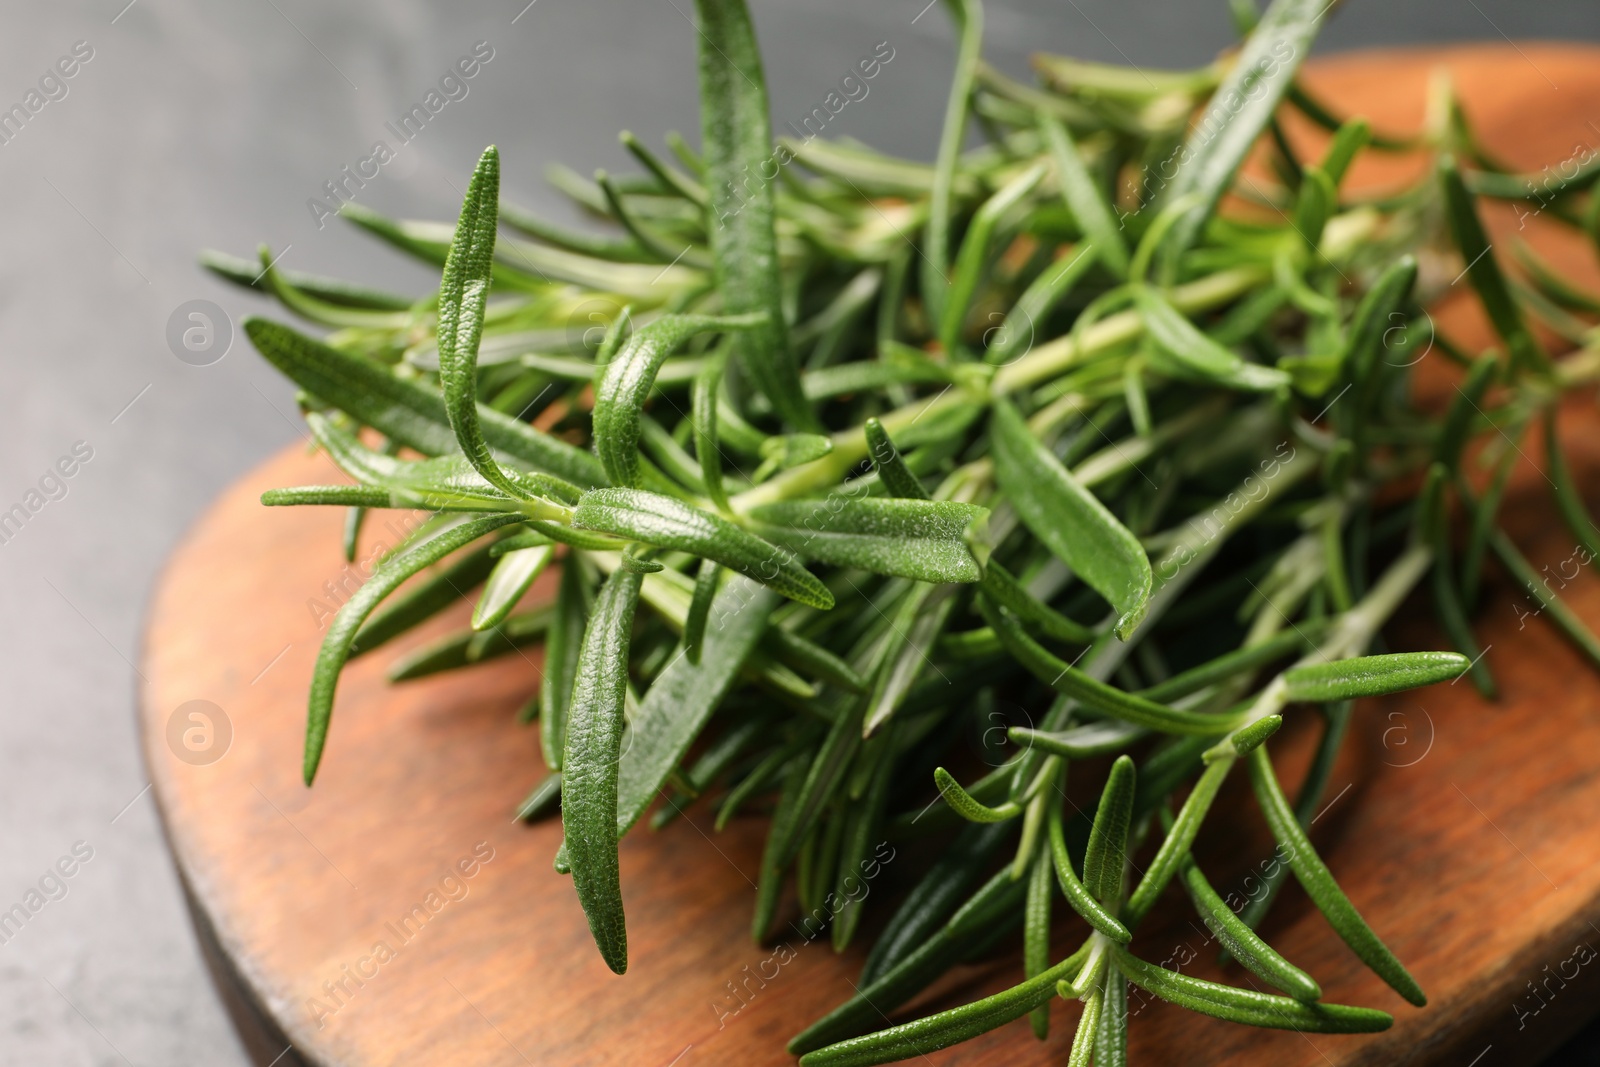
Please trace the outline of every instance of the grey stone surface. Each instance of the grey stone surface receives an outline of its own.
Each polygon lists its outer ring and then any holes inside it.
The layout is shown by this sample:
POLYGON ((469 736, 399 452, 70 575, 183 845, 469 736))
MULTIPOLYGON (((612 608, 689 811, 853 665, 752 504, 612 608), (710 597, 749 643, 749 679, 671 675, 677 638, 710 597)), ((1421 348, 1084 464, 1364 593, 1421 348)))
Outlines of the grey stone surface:
MULTIPOLYGON (((242 1064, 244 1058, 202 970, 149 797, 135 743, 132 707, 142 608, 166 552, 222 486, 297 435, 291 393, 237 337, 224 359, 199 367, 174 357, 165 340, 170 313, 186 300, 212 299, 236 318, 257 302, 201 275, 192 259, 202 245, 248 254, 263 239, 289 264, 422 293, 430 279, 336 224, 319 229, 306 203, 480 39, 495 49, 488 66, 360 196, 388 213, 449 218, 476 153, 493 140, 505 153, 507 197, 564 216, 565 209, 538 179, 546 162, 628 169, 614 133, 626 126, 653 140, 666 128, 696 129, 691 0, 416 2, 126 0, 44 3, 0 3, 0 106, 16 102, 79 40, 94 53, 0 154, 0 511, 20 501, 78 441, 93 454, 0 553, 0 813, 0 910, 20 901, 74 845, 91 855, 20 932, 0 946, 0 1064, 242 1064)), ((777 123, 809 111, 858 57, 886 39, 897 52, 866 98, 838 117, 837 130, 910 155, 932 155, 949 67, 949 34, 943 11, 913 0, 861 5, 835 0, 753 0, 765 43, 777 123)), ((989 56, 1017 73, 1035 47, 1115 61, 1174 66, 1205 61, 1230 39, 1222 0, 989 0, 989 56)), ((1591 0, 1351 1, 1326 34, 1323 50, 1412 41, 1600 38, 1600 15, 1591 0)))

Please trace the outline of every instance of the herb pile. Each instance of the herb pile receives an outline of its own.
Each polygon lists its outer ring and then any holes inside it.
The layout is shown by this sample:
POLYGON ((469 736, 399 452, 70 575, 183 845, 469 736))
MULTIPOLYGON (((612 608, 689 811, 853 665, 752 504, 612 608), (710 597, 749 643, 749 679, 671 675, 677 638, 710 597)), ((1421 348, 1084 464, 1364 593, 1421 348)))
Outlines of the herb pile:
POLYGON ((1551 181, 1511 174, 1480 148, 1444 86, 1420 135, 1392 138, 1335 117, 1295 79, 1328 5, 1322 0, 1234 4, 1244 43, 1195 72, 1143 73, 1041 56, 1038 87, 1019 84, 981 62, 979 0, 953 2, 960 47, 937 160, 929 166, 847 143, 773 141, 756 42, 743 0, 698 0, 703 148, 669 136, 670 160, 623 134, 639 175, 551 173, 558 187, 615 233, 570 232, 499 201, 499 153, 482 154, 455 226, 390 220, 350 202, 344 217, 443 273, 437 293, 415 301, 214 253, 206 264, 331 332, 321 340, 257 317, 244 327, 258 351, 297 384, 311 434, 354 484, 275 489, 263 502, 346 506, 348 553, 370 508, 418 509, 425 517, 333 620, 312 679, 304 772, 309 784, 325 747, 340 669, 468 595, 475 599, 470 628, 414 650, 392 668, 395 680, 466 666, 543 642, 542 680, 528 701, 549 770, 519 814, 560 817, 566 837, 554 863, 571 878, 603 959, 620 974, 628 959, 617 840, 652 808, 656 827, 701 804, 723 825, 738 814, 771 809, 752 927, 758 940, 774 925, 787 887, 842 951, 863 927, 862 870, 882 840, 943 838, 936 861, 881 926, 854 996, 790 1043, 805 1065, 840 1067, 912 1058, 1028 1015, 1042 1039, 1053 996, 1083 1001, 1069 1063, 1125 1063, 1128 984, 1187 1008, 1251 1025, 1333 1033, 1387 1028, 1386 1012, 1322 1002, 1318 982, 1253 933, 1290 870, 1350 949, 1412 1005, 1425 994, 1346 898, 1305 833, 1358 698, 1470 675, 1487 695, 1494 685, 1467 622, 1492 553, 1592 659, 1600 646, 1498 528, 1495 514, 1525 430, 1543 419, 1560 513, 1592 556, 1600 542, 1561 462, 1553 415, 1563 389, 1600 379, 1600 350, 1584 317, 1600 307, 1531 256, 1513 278, 1485 239, 1476 198, 1522 199, 1570 225, 1597 230, 1592 160, 1551 181), (1189 852, 1221 786, 1240 767, 1287 862, 1240 914, 1226 905, 1189 852), (1250 981, 1248 989, 1201 981, 1141 959, 1138 925, 1174 880, 1250 981), (871 1032, 947 969, 1021 932, 1024 980, 1006 992, 907 1024, 871 1032), (1459 268, 1477 292, 1501 345, 1464 354, 1420 310, 1459 268), (1426 586, 1454 651, 1381 654, 1380 627, 1416 587, 1426 586), (1372 198, 1340 191, 1352 160, 1367 151, 1428 153, 1435 165, 1414 187, 1372 198), (1307 781, 1288 798, 1267 754, 1284 713, 1320 714, 1323 730, 1307 781), (1430 351, 1465 368, 1454 403, 1437 417, 1412 407, 1408 369, 1430 351), (1112 757, 1094 817, 1065 814, 1069 767, 1098 773, 1112 757), (1278 123, 1289 109, 1330 131, 1319 157, 1300 158, 1278 123), (1068 912, 1088 925, 1080 949, 1056 959, 1050 927, 1068 912), (527 607, 523 594, 548 567, 560 571, 554 602, 527 607), (1556 360, 1529 326, 1535 318, 1576 351, 1556 360), (1240 177, 1259 141, 1266 171, 1240 177))

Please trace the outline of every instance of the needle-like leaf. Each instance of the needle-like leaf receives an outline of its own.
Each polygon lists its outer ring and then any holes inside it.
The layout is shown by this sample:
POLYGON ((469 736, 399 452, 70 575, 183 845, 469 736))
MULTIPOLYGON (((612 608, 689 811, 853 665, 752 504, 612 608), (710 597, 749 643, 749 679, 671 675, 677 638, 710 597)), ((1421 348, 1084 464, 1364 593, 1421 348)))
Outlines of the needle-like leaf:
POLYGON ((785 549, 772 544, 725 520, 663 495, 632 489, 607 489, 586 493, 573 513, 572 525, 577 529, 602 532, 660 547, 694 553, 769 586, 791 599, 822 609, 832 608, 834 596, 785 549))
POLYGON ((1421 1007, 1427 999, 1420 986, 1355 909, 1315 850, 1284 795, 1274 772, 1265 746, 1260 746, 1246 757, 1256 795, 1274 837, 1287 855, 1287 860, 1297 879, 1340 936, 1371 969, 1410 1003, 1421 1007))
POLYGON ((1121 948, 1115 951, 1116 966, 1136 985, 1162 999, 1186 1008, 1247 1025, 1319 1033, 1370 1033, 1388 1029, 1394 1020, 1387 1013, 1373 1009, 1321 1003, 1308 1004, 1289 998, 1240 989, 1198 979, 1138 959, 1121 948))
POLYGON ((745 0, 696 0, 700 36, 699 73, 706 182, 710 197, 706 226, 724 306, 729 313, 765 313, 752 332, 735 337, 733 352, 750 379, 788 423, 802 429, 811 429, 815 418, 804 398, 783 315, 777 244, 774 227, 775 191, 765 168, 775 165, 763 68, 745 0))
POLYGON ((786 501, 757 507, 749 513, 762 537, 808 558, 833 565, 858 567, 878 573, 931 582, 976 582, 981 574, 970 544, 979 538, 989 510, 960 502, 836 495, 820 500, 786 501))
POLYGON ((643 574, 624 565, 611 574, 597 596, 580 651, 568 719, 562 761, 562 821, 567 855, 578 896, 600 955, 614 972, 622 975, 627 969, 627 935, 621 895, 617 840, 619 763, 625 722, 623 711, 627 687, 628 655, 634 614, 643 574))
POLYGON ((1294 668, 1284 673, 1288 697, 1290 701, 1330 702, 1391 693, 1454 679, 1468 668, 1467 657, 1451 652, 1414 652, 1360 657, 1311 666, 1294 668))
POLYGON ((1091 494, 1031 432, 1015 406, 1005 399, 996 399, 991 419, 995 467, 1000 485, 1028 528, 1061 560, 1113 605, 1118 614, 1117 633, 1126 639, 1146 613, 1154 578, 1148 559, 1137 539, 1091 494))
POLYGON ((314 778, 325 746, 338 678, 360 627, 379 602, 417 572, 483 536, 518 519, 516 515, 497 515, 474 519, 454 527, 389 559, 346 601, 329 625, 313 671, 309 700, 303 775, 308 786, 314 778))

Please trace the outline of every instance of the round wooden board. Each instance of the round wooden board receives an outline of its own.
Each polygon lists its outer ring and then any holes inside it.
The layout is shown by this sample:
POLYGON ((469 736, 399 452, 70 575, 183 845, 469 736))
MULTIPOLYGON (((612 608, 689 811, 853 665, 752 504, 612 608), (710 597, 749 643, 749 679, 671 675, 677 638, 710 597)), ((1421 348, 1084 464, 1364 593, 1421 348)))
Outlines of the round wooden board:
MULTIPOLYGON (((782 1045, 800 1027, 850 995, 862 957, 809 941, 792 926, 775 946, 754 946, 747 931, 763 825, 750 817, 715 835, 700 814, 621 845, 632 963, 626 978, 609 973, 594 950, 569 882, 550 868, 560 826, 513 824, 510 812, 542 772, 535 733, 511 720, 538 677, 538 651, 439 678, 391 686, 381 676, 393 650, 354 663, 341 684, 327 755, 314 791, 299 784, 306 687, 327 614, 360 579, 339 557, 339 509, 261 509, 263 488, 340 480, 325 462, 293 448, 232 487, 186 537, 158 584, 146 630, 140 724, 154 792, 204 940, 260 1063, 372 1066, 399 1064, 779 1065, 791 1062, 782 1045), (213 704, 214 734, 185 734, 196 699, 213 704)), ((1328 1000, 1381 1006, 1397 1016, 1391 1032, 1360 1038, 1310 1037, 1229 1026, 1156 1004, 1139 1005, 1132 1029, 1133 1063, 1256 1064, 1532 1063, 1592 1011, 1598 967, 1591 967, 1600 919, 1600 681, 1513 588, 1493 587, 1480 619, 1505 700, 1489 705, 1462 683, 1363 706, 1313 835, 1358 907, 1432 995, 1428 1009, 1412 1009, 1365 972, 1293 886, 1267 924, 1268 939, 1322 981, 1328 1000)), ((1570 158, 1575 145, 1600 142, 1600 50, 1528 45, 1341 56, 1314 64, 1307 80, 1344 110, 1369 115, 1381 129, 1415 129, 1430 69, 1448 67, 1488 146, 1529 171, 1570 158)), ((1238 970, 1217 971, 1215 945, 1172 891, 1135 943, 1145 958, 1244 985, 1238 970)), ((1060 1064, 1076 1007, 1056 1001, 1052 1039, 1036 1043, 1022 1022, 926 1058, 931 1065, 1060 1064)), ((1514 534, 1536 563, 1560 566, 1574 548, 1552 513, 1534 454, 1520 471, 1506 511, 1514 534)), ((1218 888, 1236 890, 1271 849, 1237 780, 1220 804, 1243 813, 1226 835, 1207 834, 1200 851, 1218 888)), ((951 974, 916 1005, 951 1006, 1013 983, 1021 971, 1014 955, 951 974)), ((1590 501, 1600 500, 1600 442, 1587 398, 1567 411, 1576 470, 1590 501)), ((1527 228, 1558 263, 1594 286, 1593 251, 1534 220, 1527 228)), ((1565 593, 1585 620, 1600 625, 1600 581, 1585 567, 1565 593)), ((1273 749, 1291 781, 1306 762, 1308 731, 1291 727, 1273 749)), ((1396 647, 1443 647, 1430 626, 1405 618, 1391 634, 1396 647)), ((1423 393, 1448 396, 1451 376, 1437 357, 1422 368, 1423 393)), ((1440 311, 1462 338, 1485 339, 1464 306, 1440 311)), ((1409 164, 1364 163, 1355 180, 1382 184, 1409 164)), ((464 622, 460 610, 396 646, 405 649, 464 622)), ((894 893, 912 864, 889 862, 874 891, 894 893)), ((1526 223, 1501 210, 1491 216, 1497 243, 1526 223)), ((395 534, 373 521, 360 556, 395 534)))

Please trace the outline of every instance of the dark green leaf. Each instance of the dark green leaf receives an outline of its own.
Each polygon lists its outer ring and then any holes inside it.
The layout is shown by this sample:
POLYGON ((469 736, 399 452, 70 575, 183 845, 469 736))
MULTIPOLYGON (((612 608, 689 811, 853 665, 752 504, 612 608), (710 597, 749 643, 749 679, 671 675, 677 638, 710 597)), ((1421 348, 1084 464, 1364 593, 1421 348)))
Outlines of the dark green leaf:
POLYGON ((712 559, 799 602, 823 609, 832 608, 835 599, 823 584, 806 570, 788 551, 767 542, 728 521, 671 498, 639 489, 609 489, 587 492, 572 515, 575 529, 597 531, 665 548, 689 552, 712 559))
POLYGON ((1039 125, 1055 168, 1062 195, 1079 227, 1092 244, 1101 261, 1119 278, 1125 278, 1129 267, 1129 254, 1120 226, 1114 218, 1111 206, 1091 175, 1069 132, 1054 118, 1047 114, 1040 114, 1039 125))
POLYGON ((1388 1014, 1374 1009, 1328 1004, 1306 1004, 1293 999, 1226 986, 1194 978, 1138 959, 1120 948, 1115 953, 1115 965, 1135 984, 1160 998, 1185 1008, 1239 1023, 1262 1027, 1320 1033, 1370 1033, 1388 1029, 1394 1020, 1388 1014))
POLYGON ((760 315, 721 316, 665 315, 635 332, 611 361, 596 388, 593 416, 594 449, 613 485, 637 486, 640 474, 638 448, 642 432, 640 424, 641 412, 663 362, 679 344, 700 333, 711 331, 744 331, 761 324, 760 315))
POLYGON ((1116 907, 1121 897, 1136 776, 1132 759, 1124 754, 1114 762, 1101 796, 1084 857, 1082 881, 1086 890, 1103 905, 1116 907))
POLYGON ((569 552, 563 562, 554 611, 545 650, 541 681, 541 750, 546 765, 554 771, 561 768, 569 712, 579 657, 590 611, 590 595, 577 554, 569 552))
POLYGON ((504 554, 500 556, 480 598, 474 608, 471 623, 474 630, 485 630, 497 625, 507 617, 554 556, 554 544, 547 544, 504 554))
POLYGON ((617 836, 626 833, 657 795, 726 695, 766 628, 766 619, 777 602, 776 594, 754 582, 737 576, 724 584, 713 602, 707 627, 704 648, 698 664, 681 655, 662 671, 645 694, 631 723, 632 743, 622 758, 618 783, 617 836))
POLYGON ((959 502, 835 495, 821 500, 783 501, 754 508, 750 513, 757 531, 765 538, 806 557, 829 564, 862 568, 879 574, 899 576, 929 582, 975 582, 981 574, 969 543, 978 538, 988 514, 985 508, 959 502))
POLYGON ((1196 241, 1240 167, 1277 110, 1278 104, 1293 82, 1298 67, 1309 55, 1311 44, 1329 7, 1326 0, 1274 0, 1250 35, 1177 154, 1177 171, 1162 193, 1167 205, 1193 195, 1196 205, 1185 212, 1166 247, 1172 263, 1196 241))
POLYGON ((1027 527, 1063 562, 1112 604, 1118 614, 1117 633, 1126 639, 1146 613, 1153 580, 1149 560, 1139 542, 1033 435, 1019 412, 1008 400, 996 399, 991 420, 991 433, 996 472, 1000 485, 1027 527))
MULTIPOLYGON (((400 378, 385 367, 301 335, 286 326, 250 316, 243 321, 245 331, 259 352, 300 387, 403 445, 432 456, 455 453, 457 446, 450 427, 444 397, 435 389, 415 380, 400 378)), ((486 442, 504 455, 582 486, 605 484, 605 473, 595 456, 481 405, 477 417, 486 442)))
POLYGON ((1292 701, 1327 702, 1391 693, 1454 679, 1468 668, 1467 658, 1452 652, 1415 652, 1359 657, 1292 669, 1284 673, 1288 699, 1292 701))
POLYGON ((562 764, 562 819, 566 849, 575 887, 596 944, 608 966, 619 975, 627 970, 627 936, 621 895, 618 853, 618 779, 628 674, 628 655, 633 619, 643 575, 627 567, 618 567, 601 587, 585 632, 568 717, 562 764))
POLYGON ((379 602, 415 573, 483 536, 518 520, 516 515, 504 515, 474 519, 454 527, 389 559, 346 601, 330 624, 314 667, 308 705, 308 719, 303 774, 307 786, 314 778, 326 741, 338 678, 360 627, 379 602))
POLYGON ((750 379, 790 425, 811 430, 816 419, 805 402, 782 311, 777 244, 774 228, 775 200, 773 182, 761 173, 772 163, 774 149, 761 59, 745 0, 696 0, 700 34, 699 52, 702 134, 710 203, 706 226, 716 262, 717 283, 724 308, 730 313, 757 312, 767 316, 754 331, 735 337, 733 352, 750 379))
POLYGON ((1247 758, 1253 787, 1267 821, 1297 879, 1340 936, 1371 969, 1410 1003, 1421 1006, 1427 1002, 1425 994, 1399 961, 1370 928, 1339 887, 1310 842, 1278 784, 1266 747, 1255 748, 1247 758))
POLYGON ((1439 174, 1445 202, 1446 219, 1456 245, 1462 256, 1467 275, 1497 333, 1506 342, 1514 362, 1525 367, 1536 368, 1546 365, 1546 357, 1530 330, 1510 291, 1477 212, 1472 195, 1465 186, 1456 161, 1451 156, 1443 156, 1439 163, 1439 174))

